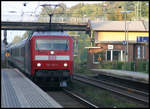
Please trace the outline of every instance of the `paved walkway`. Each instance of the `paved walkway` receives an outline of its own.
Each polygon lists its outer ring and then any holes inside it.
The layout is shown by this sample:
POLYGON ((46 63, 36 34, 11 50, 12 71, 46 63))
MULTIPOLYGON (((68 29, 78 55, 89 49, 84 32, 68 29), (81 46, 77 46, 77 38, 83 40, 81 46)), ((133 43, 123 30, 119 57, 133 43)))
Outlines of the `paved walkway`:
POLYGON ((116 76, 122 78, 129 79, 135 81, 144 82, 145 83, 149 83, 149 74, 147 74, 139 72, 128 71, 122 70, 116 70, 112 69, 114 70, 110 69, 90 69, 93 71, 99 72, 107 75, 116 76))
POLYGON ((2 86, 1 107, 4 108, 57 108, 63 107, 58 103, 51 97, 30 80, 24 76, 21 72, 15 69, 1 69, 2 73, 1 71, 2 86))

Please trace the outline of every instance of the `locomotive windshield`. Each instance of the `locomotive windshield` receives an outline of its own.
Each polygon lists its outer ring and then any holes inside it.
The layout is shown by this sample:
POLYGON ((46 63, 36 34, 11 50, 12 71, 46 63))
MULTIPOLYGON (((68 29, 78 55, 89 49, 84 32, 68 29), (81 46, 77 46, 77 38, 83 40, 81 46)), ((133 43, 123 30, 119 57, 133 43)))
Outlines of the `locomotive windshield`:
POLYGON ((68 39, 36 39, 36 50, 68 50, 68 39))

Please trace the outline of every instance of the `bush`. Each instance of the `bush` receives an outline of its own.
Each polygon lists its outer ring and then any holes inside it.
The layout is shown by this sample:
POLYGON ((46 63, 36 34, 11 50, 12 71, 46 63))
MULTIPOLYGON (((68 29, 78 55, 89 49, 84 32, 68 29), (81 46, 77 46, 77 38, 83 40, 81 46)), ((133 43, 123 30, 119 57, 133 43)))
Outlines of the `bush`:
POLYGON ((134 71, 134 62, 124 62, 114 61, 112 62, 105 62, 100 64, 99 67, 99 68, 104 69, 112 69, 125 70, 134 71))
POLYGON ((103 69, 111 69, 124 70, 131 71, 142 72, 149 73, 149 62, 145 60, 139 60, 141 61, 137 61, 137 63, 131 62, 117 62, 119 61, 108 62, 110 61, 101 63, 100 64, 98 68, 103 69), (136 70, 135 68, 136 65, 136 70))
POLYGON ((146 65, 146 73, 149 73, 149 62, 147 62, 146 65))
POLYGON ((100 63, 99 68, 104 69, 120 69, 121 71, 122 67, 122 64, 123 66, 124 62, 112 61, 114 62, 106 62, 100 63))
POLYGON ((123 70, 134 71, 135 69, 134 68, 134 64, 135 66, 134 62, 124 62, 123 66, 122 67, 123 70))
POLYGON ((115 69, 123 70, 122 69, 122 65, 123 67, 124 62, 117 62, 115 65, 115 69))
POLYGON ((140 60, 138 62, 137 60, 137 65, 136 69, 137 67, 136 71, 140 72, 144 72, 149 73, 149 62, 145 60, 140 60))
POLYGON ((102 62, 104 63, 100 63, 99 68, 104 69, 113 69, 113 63, 111 62, 102 62))

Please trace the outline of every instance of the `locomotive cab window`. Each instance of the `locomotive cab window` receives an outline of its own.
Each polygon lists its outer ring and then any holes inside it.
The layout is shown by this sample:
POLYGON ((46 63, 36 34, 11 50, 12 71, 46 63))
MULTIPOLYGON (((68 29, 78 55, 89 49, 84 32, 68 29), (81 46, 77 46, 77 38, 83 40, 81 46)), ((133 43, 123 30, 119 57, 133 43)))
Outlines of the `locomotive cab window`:
POLYGON ((68 50, 68 39, 36 39, 36 50, 68 50))

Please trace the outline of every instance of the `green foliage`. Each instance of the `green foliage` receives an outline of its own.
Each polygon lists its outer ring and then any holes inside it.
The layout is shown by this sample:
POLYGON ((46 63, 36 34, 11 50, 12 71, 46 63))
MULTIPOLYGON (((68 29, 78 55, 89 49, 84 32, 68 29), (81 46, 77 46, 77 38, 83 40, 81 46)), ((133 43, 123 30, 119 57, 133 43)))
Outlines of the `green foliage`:
POLYGON ((111 62, 107 61, 109 62, 104 62, 100 63, 99 68, 104 69, 116 69, 121 70, 123 66, 124 62, 120 62, 116 61, 111 62))
POLYGON ((149 72, 149 62, 145 60, 139 60, 137 66, 137 71, 142 72, 150 73, 149 72))
POLYGON ((71 31, 67 32, 70 36, 75 35, 80 35, 74 38, 77 40, 78 40, 77 46, 79 47, 77 48, 73 48, 75 49, 79 49, 75 51, 78 51, 77 57, 74 57, 75 66, 76 65, 77 65, 81 63, 83 63, 87 61, 87 49, 85 49, 85 47, 90 46, 90 38, 88 36, 85 32, 77 31, 71 31))
POLYGON ((28 37, 29 37, 29 35, 33 32, 31 31, 26 31, 23 35, 22 40, 28 37))
POLYGON ((113 69, 122 70, 133 71, 140 72, 149 73, 149 63, 150 62, 141 60, 139 61, 135 64, 134 62, 123 62, 115 61, 111 62, 107 61, 107 62, 100 63, 99 68, 104 69, 113 69), (136 70, 135 68, 136 65, 136 70))
POLYGON ((14 44, 22 40, 23 39, 19 36, 15 36, 13 40, 12 41, 13 45, 14 44))
POLYGON ((77 46, 79 47, 77 48, 73 48, 76 49, 77 49, 78 52, 76 53, 78 53, 77 56, 74 57, 74 71, 77 72, 82 71, 80 72, 84 71, 81 69, 85 67, 82 66, 81 68, 81 64, 85 63, 83 64, 85 64, 86 61, 87 63, 87 49, 84 48, 90 45, 90 39, 86 33, 84 32, 79 32, 71 31, 67 33, 71 36, 72 35, 80 35, 74 38, 77 40, 78 40, 77 46))
POLYGON ((149 6, 147 6, 149 3, 149 1, 143 1, 141 7, 142 5, 141 9, 141 13, 143 17, 149 17, 149 6))
POLYGON ((149 73, 149 62, 146 62, 146 73, 149 73))
MULTIPOLYGON (((60 17, 64 16, 62 17, 82 17, 86 15, 87 18, 88 16, 91 20, 97 18, 101 18, 105 16, 106 16, 108 20, 124 20, 124 15, 119 11, 133 11, 130 13, 128 13, 127 18, 127 20, 131 20, 136 17, 136 13, 135 12, 136 8, 135 7, 140 4, 139 3, 138 1, 105 1, 105 3, 90 4, 86 4, 80 3, 76 5, 71 7, 72 8, 67 8, 65 4, 61 4, 62 7, 58 7, 54 10, 54 8, 50 7, 42 8, 42 10, 38 19, 41 22, 45 20, 43 17, 43 16, 47 16, 54 11, 54 17, 55 16, 60 17), (63 10, 62 6, 63 8, 64 6, 64 13, 67 13, 65 14, 61 14, 63 10), (107 5, 105 8, 104 4, 108 4, 107 5), (117 8, 120 7, 121 5, 121 8, 117 8), (55 14, 56 13, 58 14, 55 14)), ((147 5, 149 2, 147 1, 143 1, 145 2, 140 2, 141 4, 141 13, 142 17, 147 17, 148 19, 149 13, 149 9, 147 5)))
POLYGON ((99 68, 102 69, 113 69, 113 63, 108 61, 109 62, 106 62, 100 63, 99 68))
POLYGON ((13 45, 14 44, 22 40, 23 40, 28 37, 34 32, 30 31, 26 31, 23 35, 22 37, 18 36, 15 36, 13 40, 12 41, 13 45))
POLYGON ((134 62, 127 62, 123 64, 122 69, 123 70, 134 71, 134 62))

